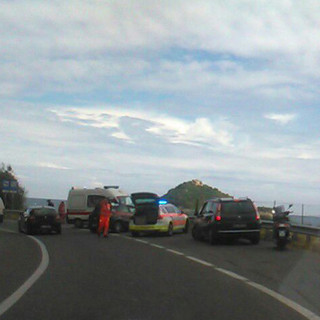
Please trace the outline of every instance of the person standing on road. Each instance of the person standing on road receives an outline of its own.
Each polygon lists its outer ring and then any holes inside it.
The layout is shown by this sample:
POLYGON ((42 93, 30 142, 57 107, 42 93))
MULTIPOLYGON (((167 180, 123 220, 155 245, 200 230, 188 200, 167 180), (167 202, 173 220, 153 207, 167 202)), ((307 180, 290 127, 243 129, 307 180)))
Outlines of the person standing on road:
POLYGON ((65 217, 65 205, 64 201, 61 201, 58 208, 58 212, 61 218, 61 222, 62 220, 64 223, 65 217))
POLYGON ((101 204, 100 214, 98 230, 97 232, 99 237, 100 237, 102 230, 103 232, 103 236, 106 237, 108 236, 109 226, 110 219, 111 213, 111 206, 110 202, 106 199, 102 200, 100 204, 101 204))

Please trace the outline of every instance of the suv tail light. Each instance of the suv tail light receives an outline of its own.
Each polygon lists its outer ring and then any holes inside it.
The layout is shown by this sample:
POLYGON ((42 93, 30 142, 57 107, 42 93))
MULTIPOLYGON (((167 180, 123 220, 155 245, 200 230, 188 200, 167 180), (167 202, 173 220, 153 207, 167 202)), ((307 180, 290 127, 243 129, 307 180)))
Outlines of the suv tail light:
POLYGON ((255 210, 256 216, 256 220, 259 221, 260 219, 260 214, 259 214, 257 206, 254 204, 253 205, 255 210))
POLYGON ((221 221, 222 217, 221 219, 221 204, 218 204, 217 212, 215 216, 215 221, 221 221))

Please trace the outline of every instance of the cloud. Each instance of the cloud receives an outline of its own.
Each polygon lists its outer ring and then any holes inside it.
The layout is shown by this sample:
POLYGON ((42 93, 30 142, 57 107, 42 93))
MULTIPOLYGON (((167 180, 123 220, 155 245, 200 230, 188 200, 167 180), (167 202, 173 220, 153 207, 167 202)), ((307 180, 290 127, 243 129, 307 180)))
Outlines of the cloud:
POLYGON ((63 166, 53 163, 46 163, 40 162, 39 164, 38 162, 38 166, 44 168, 54 169, 65 170, 69 170, 70 168, 63 166))
POLYGON ((176 118, 159 112, 151 111, 143 111, 112 107, 101 107, 99 108, 81 108, 77 109, 73 108, 67 109, 52 109, 52 112, 56 114, 61 121, 74 122, 82 126, 89 126, 108 129, 114 129, 110 135, 116 138, 133 142, 133 137, 126 134, 126 126, 122 126, 123 119, 129 119, 129 122, 140 121, 144 121, 146 126, 145 133, 161 137, 172 143, 191 144, 196 145, 207 144, 209 147, 215 144, 223 146, 231 146, 233 142, 233 136, 232 131, 235 127, 224 118, 213 121, 207 118, 197 118, 193 120, 184 120, 181 118, 176 118), (225 130, 226 126, 230 130, 225 130))
POLYGON ((283 125, 287 124, 295 119, 296 119, 297 115, 295 114, 280 114, 272 113, 270 114, 266 114, 264 117, 267 119, 272 120, 282 125, 283 125))

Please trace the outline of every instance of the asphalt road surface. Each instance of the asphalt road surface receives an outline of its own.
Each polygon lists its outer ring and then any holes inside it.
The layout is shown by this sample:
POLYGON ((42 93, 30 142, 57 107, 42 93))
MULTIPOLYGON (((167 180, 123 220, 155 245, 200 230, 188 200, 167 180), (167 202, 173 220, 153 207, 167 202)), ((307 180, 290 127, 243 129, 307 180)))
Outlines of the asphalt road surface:
MULTIPOLYGON (((296 250, 278 251, 273 249, 272 242, 263 242, 257 246, 253 246, 246 242, 237 242, 231 245, 223 244, 212 246, 203 242, 195 242, 190 235, 178 234, 171 237, 157 237, 151 236, 134 239, 129 234, 112 235, 107 239, 100 238, 86 230, 80 230, 65 226, 62 235, 42 235, 36 236, 47 248, 50 260, 47 270, 23 296, 20 300, 1 316, 1 320, 18 319, 133 319, 287 319, 306 319, 301 314, 280 301, 253 286, 246 279, 280 293, 316 313, 320 314, 318 307, 320 269, 318 255, 296 250), (247 279, 237 278, 235 275, 241 275, 247 279), (235 273, 226 274, 227 270, 235 273)), ((37 244, 24 234, 11 234, 0 231, 1 248, 0 277, 0 303, 8 295, 12 294, 32 273, 41 262, 41 252, 37 244)), ((0 228, 16 229, 16 224, 5 223, 0 228)))

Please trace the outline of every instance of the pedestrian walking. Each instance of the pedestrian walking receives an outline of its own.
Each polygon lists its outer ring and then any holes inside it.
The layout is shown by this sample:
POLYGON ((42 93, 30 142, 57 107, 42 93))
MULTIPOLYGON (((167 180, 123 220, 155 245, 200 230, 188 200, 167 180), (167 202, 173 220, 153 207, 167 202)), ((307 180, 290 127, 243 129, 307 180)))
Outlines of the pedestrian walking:
POLYGON ((103 231, 103 235, 104 237, 108 237, 109 227, 111 212, 111 206, 110 202, 106 199, 105 199, 101 201, 100 205, 101 205, 99 222, 98 231, 97 231, 99 238, 100 236, 102 231, 103 231))

